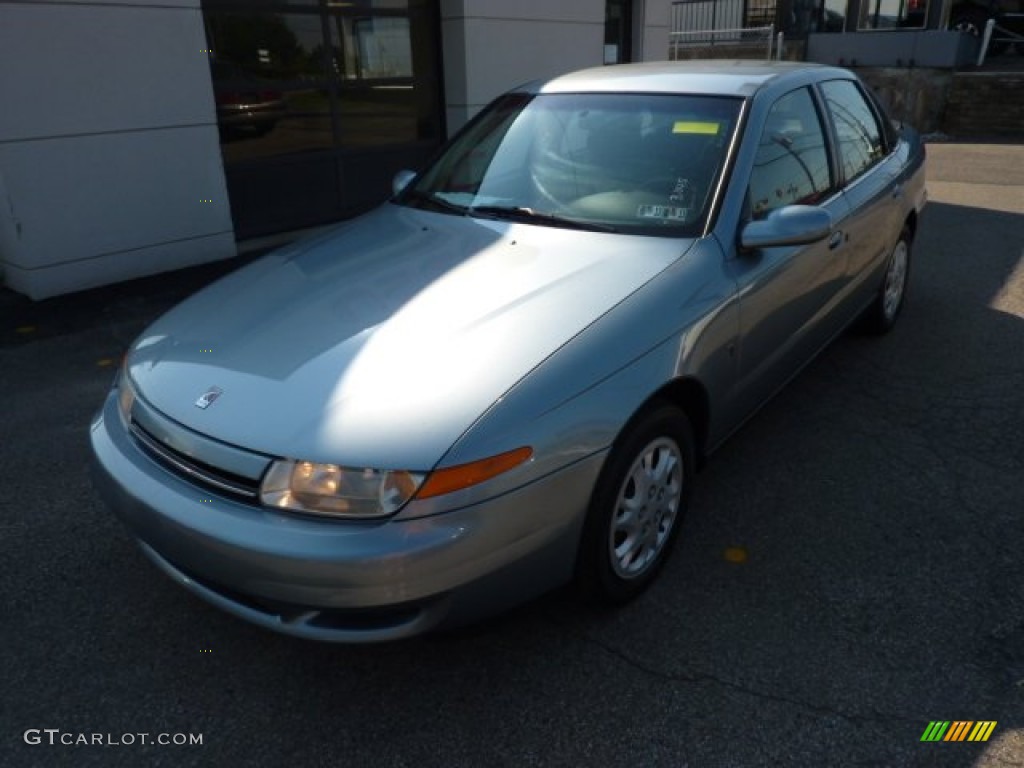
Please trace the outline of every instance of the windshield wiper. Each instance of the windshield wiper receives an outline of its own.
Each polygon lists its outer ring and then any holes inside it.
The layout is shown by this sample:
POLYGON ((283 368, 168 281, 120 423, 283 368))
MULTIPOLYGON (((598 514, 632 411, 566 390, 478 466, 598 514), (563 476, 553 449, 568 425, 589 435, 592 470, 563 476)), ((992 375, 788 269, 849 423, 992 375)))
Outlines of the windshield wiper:
POLYGON ((531 208, 522 206, 481 205, 468 208, 469 215, 506 220, 521 221, 552 226, 584 230, 614 233, 618 231, 615 227, 601 223, 566 218, 554 213, 536 211, 531 208))
POLYGON ((467 209, 462 206, 449 202, 439 197, 414 190, 400 198, 416 204, 415 207, 421 207, 462 216, 466 215, 467 209))

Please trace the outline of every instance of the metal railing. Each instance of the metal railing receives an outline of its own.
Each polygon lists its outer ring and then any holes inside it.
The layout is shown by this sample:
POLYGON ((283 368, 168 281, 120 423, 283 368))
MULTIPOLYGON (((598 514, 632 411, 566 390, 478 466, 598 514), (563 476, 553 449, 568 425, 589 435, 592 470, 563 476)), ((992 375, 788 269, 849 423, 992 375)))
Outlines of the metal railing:
POLYGON ((681 51, 687 47, 765 43, 767 59, 773 58, 773 51, 781 58, 781 39, 777 51, 775 47, 774 23, 777 0, 678 0, 672 4, 669 59, 680 58, 681 51))
POLYGON ((680 58, 680 49, 693 46, 713 46, 720 45, 761 44, 765 45, 765 58, 769 60, 777 56, 781 59, 782 43, 782 33, 776 38, 773 24, 762 27, 745 27, 721 29, 697 29, 670 32, 670 45, 669 58, 673 60, 680 58), (778 51, 774 48, 778 39, 778 51))
POLYGON ((710 30, 734 31, 745 26, 744 14, 745 8, 745 0, 684 0, 672 3, 671 35, 710 30))
POLYGON ((980 67, 984 62, 992 43, 1001 43, 1005 45, 1016 44, 1024 54, 1024 36, 1003 28, 996 24, 996 19, 989 18, 982 32, 981 43, 976 65, 980 67))

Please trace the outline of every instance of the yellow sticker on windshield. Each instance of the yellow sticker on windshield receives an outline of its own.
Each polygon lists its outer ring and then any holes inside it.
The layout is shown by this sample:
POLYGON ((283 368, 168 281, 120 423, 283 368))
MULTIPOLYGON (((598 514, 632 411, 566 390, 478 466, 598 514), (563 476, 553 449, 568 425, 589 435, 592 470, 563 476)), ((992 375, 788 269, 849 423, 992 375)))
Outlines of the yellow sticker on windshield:
POLYGON ((720 124, 717 122, 695 121, 675 121, 672 132, 676 134, 692 134, 717 135, 720 129, 720 124))

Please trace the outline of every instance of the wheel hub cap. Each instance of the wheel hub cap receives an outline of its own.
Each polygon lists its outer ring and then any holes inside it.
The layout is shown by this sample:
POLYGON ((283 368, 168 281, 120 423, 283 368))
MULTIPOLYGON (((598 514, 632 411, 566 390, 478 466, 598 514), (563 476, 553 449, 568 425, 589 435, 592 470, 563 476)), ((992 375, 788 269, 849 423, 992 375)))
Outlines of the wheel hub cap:
POLYGON ((661 437, 648 444, 636 457, 620 488, 612 517, 609 541, 612 568, 619 577, 629 579, 642 575, 656 562, 666 543, 677 518, 684 478, 682 457, 678 446, 671 438, 661 437))
POLYGON ((892 254, 886 276, 883 303, 883 310, 887 319, 892 320, 899 308, 905 288, 908 262, 908 252, 906 243, 901 240, 897 245, 892 254))

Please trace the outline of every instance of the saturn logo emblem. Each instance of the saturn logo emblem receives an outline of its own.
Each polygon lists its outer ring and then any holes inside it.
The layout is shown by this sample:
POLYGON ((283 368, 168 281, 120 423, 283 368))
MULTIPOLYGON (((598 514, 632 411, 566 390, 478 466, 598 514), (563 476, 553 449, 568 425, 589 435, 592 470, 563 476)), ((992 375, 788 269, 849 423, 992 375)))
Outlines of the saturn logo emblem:
POLYGON ((212 386, 195 401, 194 405, 201 409, 206 409, 223 394, 223 390, 216 386, 212 386))

